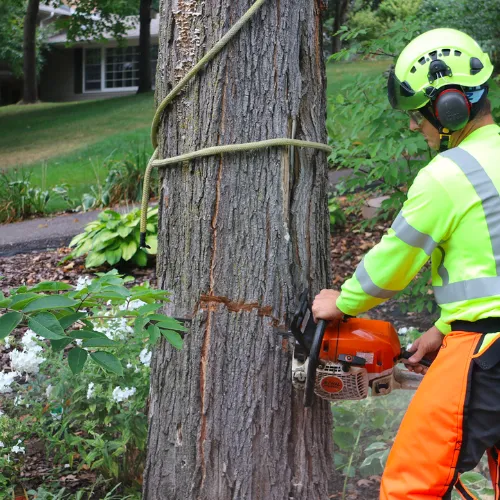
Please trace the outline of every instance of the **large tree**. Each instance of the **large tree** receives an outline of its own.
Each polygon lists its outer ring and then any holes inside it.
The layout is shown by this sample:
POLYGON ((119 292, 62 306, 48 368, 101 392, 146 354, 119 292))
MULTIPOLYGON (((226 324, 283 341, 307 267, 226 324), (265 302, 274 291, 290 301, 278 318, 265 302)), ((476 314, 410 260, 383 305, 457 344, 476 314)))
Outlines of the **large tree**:
MULTIPOLYGON (((181 352, 163 342, 157 350, 152 363, 149 440, 143 492, 145 500, 223 499, 253 500, 326 499, 334 468, 332 457, 332 422, 329 404, 317 399, 311 409, 303 409, 302 394, 291 388, 291 345, 276 334, 273 327, 289 322, 298 293, 307 285, 313 294, 330 283, 329 234, 326 195, 326 154, 315 150, 295 149, 292 160, 288 150, 276 148, 201 159, 162 171, 158 266, 159 285, 173 293, 169 315, 192 318, 181 352)), ((168 109, 159 135, 160 157, 164 158, 204 147, 291 136, 296 128, 296 138, 325 142, 325 84, 321 37, 320 0, 291 0, 283 2, 268 1, 221 54, 184 91, 168 109)), ((161 37, 156 86, 158 103, 199 58, 235 23, 251 4, 249 0, 171 0, 161 0, 161 37)))

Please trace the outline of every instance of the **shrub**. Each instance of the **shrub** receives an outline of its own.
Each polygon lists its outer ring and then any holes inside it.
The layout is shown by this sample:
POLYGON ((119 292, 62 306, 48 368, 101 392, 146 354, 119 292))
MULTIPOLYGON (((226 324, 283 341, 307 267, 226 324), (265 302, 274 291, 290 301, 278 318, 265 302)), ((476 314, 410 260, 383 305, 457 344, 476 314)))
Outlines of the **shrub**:
POLYGON ((157 251, 158 208, 148 210, 147 221, 147 233, 146 242, 150 249, 139 249, 140 233, 140 210, 136 209, 126 214, 121 215, 114 211, 109 209, 100 213, 97 220, 86 225, 84 232, 74 237, 69 246, 75 249, 64 259, 75 258, 87 254, 85 267, 97 267, 105 263, 113 266, 123 262, 132 261, 139 266, 144 267, 148 262, 148 254, 155 255, 157 251))
POLYGON ((42 440, 57 472, 65 476, 68 471, 86 469, 129 487, 134 491, 140 490, 141 475, 144 464, 147 432, 147 403, 149 391, 149 368, 152 347, 162 336, 176 348, 181 349, 183 341, 179 331, 186 330, 177 320, 156 312, 168 299, 168 292, 151 290, 147 283, 129 289, 125 286, 129 279, 113 271, 105 274, 99 273, 94 280, 83 276, 76 287, 62 282, 43 282, 31 288, 21 287, 12 290, 9 297, 0 296, 0 307, 6 311, 0 318, 0 339, 6 338, 16 327, 29 326, 21 341, 9 337, 11 368, 16 370, 12 376, 0 371, 0 393, 12 392, 16 397, 7 398, 3 404, 4 415, 0 415, 0 492, 10 491, 8 487, 26 482, 21 473, 24 451, 28 449, 30 437, 42 440))
POLYGON ((30 216, 42 214, 46 213, 46 209, 52 195, 51 193, 58 194, 54 189, 52 191, 39 187, 33 186, 31 181, 32 171, 25 169, 8 169, 0 172, 0 222, 10 222, 17 219, 24 219, 30 216))

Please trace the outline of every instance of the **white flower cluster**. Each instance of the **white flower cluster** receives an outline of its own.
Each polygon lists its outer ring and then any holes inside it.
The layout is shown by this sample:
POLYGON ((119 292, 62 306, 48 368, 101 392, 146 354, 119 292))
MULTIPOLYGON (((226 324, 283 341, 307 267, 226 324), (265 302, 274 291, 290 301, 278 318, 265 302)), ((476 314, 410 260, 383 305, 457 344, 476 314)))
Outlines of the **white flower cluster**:
POLYGON ((130 388, 126 387, 126 388, 122 390, 118 385, 113 391, 112 395, 112 399, 116 402, 119 403, 127 400, 133 395, 137 392, 135 387, 130 388))
POLYGON ((413 329, 412 327, 406 328, 408 327, 403 327, 398 330, 398 335, 402 336, 407 334, 409 331, 413 329))
POLYGON ((122 304, 119 306, 119 310, 134 310, 146 304, 146 303, 138 299, 139 300, 134 300, 127 303, 122 304))
POLYGON ((92 382, 91 381, 88 385, 87 392, 87 398, 88 400, 92 398, 94 394, 95 390, 95 384, 92 382))
POLYGON ((85 288, 91 284, 93 280, 90 276, 85 276, 85 275, 79 277, 75 286, 75 290, 78 291, 83 290, 81 289, 85 288))
POLYGON ((18 440, 17 444, 12 447, 11 452, 14 453, 20 453, 25 454, 25 447, 19 446, 22 442, 22 440, 18 440))
POLYGON ((106 326, 99 326, 99 324, 94 323, 94 330, 105 334, 109 339, 114 340, 125 340, 129 335, 133 333, 133 328, 127 324, 127 318, 113 318, 106 321, 106 326))
POLYGON ((41 339, 31 330, 27 330, 22 338, 21 342, 23 346, 23 351, 15 350, 10 352, 9 356, 11 360, 11 366, 13 370, 23 373, 36 374, 39 372, 39 366, 45 359, 39 354, 43 349, 36 341, 41 339))
POLYGON ((139 356, 140 362, 144 365, 148 367, 150 366, 151 359, 152 353, 146 348, 145 348, 140 352, 139 356))
MULTIPOLYGON (((12 392, 12 388, 10 387, 15 378, 15 377, 19 375, 19 373, 15 372, 6 373, 4 372, 0 372, 0 394, 8 393, 12 392)), ((1 416, 1 411, 0 414, 1 416)))

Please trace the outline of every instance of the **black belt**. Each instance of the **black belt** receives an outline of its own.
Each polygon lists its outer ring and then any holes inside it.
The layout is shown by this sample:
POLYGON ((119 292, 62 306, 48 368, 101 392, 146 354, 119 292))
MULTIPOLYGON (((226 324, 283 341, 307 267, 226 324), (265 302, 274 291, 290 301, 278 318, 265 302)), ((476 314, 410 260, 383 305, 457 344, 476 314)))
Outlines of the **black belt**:
POLYGON ((459 320, 454 321, 450 324, 452 331, 461 331, 479 333, 483 334, 494 333, 500 332, 500 318, 494 317, 480 319, 474 322, 459 320))

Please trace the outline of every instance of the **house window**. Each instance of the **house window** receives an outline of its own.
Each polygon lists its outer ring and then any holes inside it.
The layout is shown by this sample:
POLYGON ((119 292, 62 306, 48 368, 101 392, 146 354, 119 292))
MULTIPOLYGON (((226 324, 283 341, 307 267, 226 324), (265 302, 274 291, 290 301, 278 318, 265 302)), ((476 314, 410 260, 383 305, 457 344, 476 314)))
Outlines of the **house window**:
POLYGON ((101 54, 101 49, 100 48, 96 49, 85 49, 84 70, 84 87, 85 91, 92 91, 101 90, 101 65, 102 61, 101 54))
POLYGON ((134 87, 138 86, 139 47, 125 47, 123 48, 114 48, 106 49, 106 88, 121 88, 134 87))
MULTIPOLYGON (((84 68, 84 87, 85 91, 96 91, 128 89, 132 89, 137 88, 139 77, 139 47, 135 46, 133 47, 101 48, 85 49, 84 68)), ((157 61, 158 49, 157 45, 151 46, 150 63, 153 83, 154 81, 157 61)))

